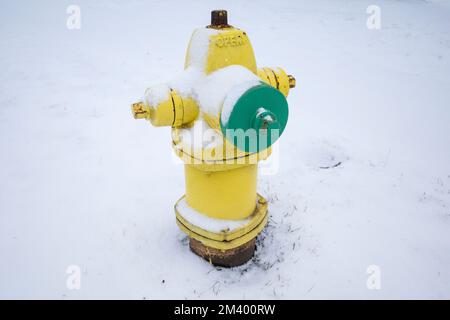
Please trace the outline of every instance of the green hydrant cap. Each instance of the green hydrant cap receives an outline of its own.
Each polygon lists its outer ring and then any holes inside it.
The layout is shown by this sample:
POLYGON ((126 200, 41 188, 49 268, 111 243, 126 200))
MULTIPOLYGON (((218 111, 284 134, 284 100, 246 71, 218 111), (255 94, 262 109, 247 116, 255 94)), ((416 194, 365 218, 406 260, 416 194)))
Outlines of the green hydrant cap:
POLYGON ((259 152, 271 146, 280 137, 284 130, 288 119, 288 105, 285 96, 278 90, 267 84, 260 82, 260 83, 246 90, 237 100, 232 109, 227 122, 225 124, 221 116, 220 123, 222 134, 239 149, 246 152, 259 152))

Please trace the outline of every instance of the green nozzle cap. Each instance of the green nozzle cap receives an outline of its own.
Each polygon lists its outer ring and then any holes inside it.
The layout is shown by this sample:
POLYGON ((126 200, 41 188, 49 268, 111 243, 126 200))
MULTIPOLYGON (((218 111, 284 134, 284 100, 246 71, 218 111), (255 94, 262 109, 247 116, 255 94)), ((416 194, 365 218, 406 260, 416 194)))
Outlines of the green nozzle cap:
MULTIPOLYGON (((261 151, 271 146, 281 135, 287 123, 288 115, 288 105, 285 96, 278 90, 262 82, 261 83, 251 87, 240 96, 235 103, 232 109, 227 122, 225 124, 221 115, 220 124, 223 135, 239 149, 243 151, 252 153, 261 151)), ((230 91, 229 96, 234 96, 230 91)))

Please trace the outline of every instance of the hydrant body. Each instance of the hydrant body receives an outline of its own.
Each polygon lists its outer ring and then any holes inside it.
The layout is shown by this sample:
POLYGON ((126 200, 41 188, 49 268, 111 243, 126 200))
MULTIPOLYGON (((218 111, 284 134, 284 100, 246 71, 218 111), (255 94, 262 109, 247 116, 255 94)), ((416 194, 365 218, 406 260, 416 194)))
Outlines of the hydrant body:
POLYGON ((191 250, 216 265, 235 266, 244 263, 252 257, 255 249, 255 239, 267 223, 267 201, 257 193, 257 161, 266 159, 271 154, 271 145, 279 138, 287 122, 288 110, 286 99, 289 89, 295 86, 295 80, 281 69, 257 68, 252 46, 245 32, 228 25, 226 11, 213 11, 211 25, 194 31, 188 47, 185 63, 185 71, 167 84, 148 88, 144 100, 132 105, 134 117, 149 119, 154 126, 172 126, 172 146, 185 165, 186 194, 175 205, 176 221, 181 230, 189 236, 191 250))

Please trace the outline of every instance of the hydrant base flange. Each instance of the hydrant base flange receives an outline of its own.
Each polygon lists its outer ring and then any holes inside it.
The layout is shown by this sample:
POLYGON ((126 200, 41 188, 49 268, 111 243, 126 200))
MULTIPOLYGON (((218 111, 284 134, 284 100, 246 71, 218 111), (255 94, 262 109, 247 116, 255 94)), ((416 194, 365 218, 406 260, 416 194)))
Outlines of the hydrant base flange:
POLYGON ((258 194, 255 208, 253 214, 246 219, 241 221, 246 222, 241 226, 231 230, 222 230, 219 232, 214 232, 200 227, 186 218, 186 214, 183 215, 183 203, 185 200, 185 196, 179 199, 175 205, 176 222, 180 229, 190 237, 195 239, 207 246, 210 247, 221 250, 228 250, 236 248, 248 242, 257 236, 263 229, 267 223, 268 217, 268 204, 265 198, 258 194))
POLYGON ((179 203, 185 200, 184 196, 175 204, 176 222, 180 229, 190 237, 190 247, 193 252, 202 257, 214 265, 228 267, 238 266, 248 261, 254 255, 256 238, 266 225, 268 218, 268 204, 265 198, 258 194, 254 213, 248 218, 243 226, 232 230, 223 230, 220 232, 214 232, 202 229, 188 221, 181 213, 183 206, 179 203))
POLYGON ((256 248, 256 238, 254 238, 248 242, 238 247, 232 249, 226 250, 222 250, 206 246, 202 243, 194 238, 190 238, 189 244, 191 249, 194 253, 208 261, 210 263, 216 266, 227 267, 234 267, 239 266, 245 263, 250 260, 253 256, 256 248))

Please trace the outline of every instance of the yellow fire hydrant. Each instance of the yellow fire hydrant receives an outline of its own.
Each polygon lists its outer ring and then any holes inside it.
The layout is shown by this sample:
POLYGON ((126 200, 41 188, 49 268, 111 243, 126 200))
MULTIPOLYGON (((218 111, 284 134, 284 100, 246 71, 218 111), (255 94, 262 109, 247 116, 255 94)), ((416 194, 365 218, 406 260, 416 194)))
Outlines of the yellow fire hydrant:
POLYGON ((191 250, 215 265, 230 267, 240 265, 248 261, 254 255, 256 238, 268 221, 268 203, 256 190, 258 161, 266 159, 271 154, 271 146, 281 135, 287 123, 288 109, 286 98, 290 89, 295 86, 295 79, 280 68, 257 68, 254 54, 247 33, 228 24, 227 11, 217 9, 211 13, 211 25, 196 29, 191 38, 187 51, 184 71, 168 83, 147 89, 143 100, 132 105, 132 111, 135 119, 148 119, 155 126, 172 126, 172 147, 185 164, 186 193, 175 205, 176 221, 181 230, 189 236, 191 250))

